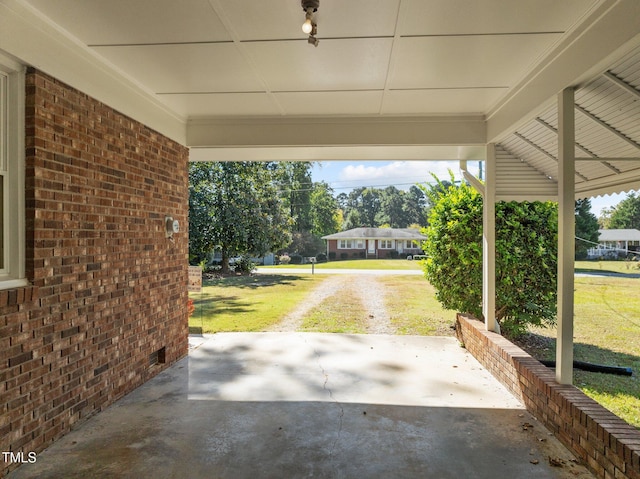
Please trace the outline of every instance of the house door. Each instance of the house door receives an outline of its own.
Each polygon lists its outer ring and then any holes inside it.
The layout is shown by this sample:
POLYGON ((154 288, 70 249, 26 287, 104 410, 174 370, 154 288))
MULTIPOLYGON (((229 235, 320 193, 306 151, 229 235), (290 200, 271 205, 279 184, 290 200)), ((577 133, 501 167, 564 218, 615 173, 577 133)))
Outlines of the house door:
POLYGON ((400 240, 397 240, 396 242, 397 246, 397 250, 399 253, 403 253, 403 251, 404 241, 400 240))
POLYGON ((368 242, 368 254, 375 254, 375 240, 371 239, 369 239, 368 242))

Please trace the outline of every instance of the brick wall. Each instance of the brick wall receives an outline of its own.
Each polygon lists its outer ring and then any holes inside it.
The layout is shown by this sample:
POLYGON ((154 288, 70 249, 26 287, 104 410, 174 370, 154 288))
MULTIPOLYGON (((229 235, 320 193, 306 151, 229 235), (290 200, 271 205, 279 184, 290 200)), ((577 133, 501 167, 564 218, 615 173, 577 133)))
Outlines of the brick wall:
POLYGON ((540 421, 598 477, 609 479, 640 479, 640 430, 630 425, 584 394, 574 386, 558 384, 555 380, 555 371, 546 367, 500 335, 485 330, 484 323, 458 314, 456 325, 456 334, 467 350, 508 389, 521 400, 527 409, 540 421))
MULTIPOLYGON (((188 204, 187 149, 87 96, 32 68, 26 77, 26 267, 31 286, 0 292, 0 451, 39 452, 77 423, 114 402, 186 354, 188 346, 187 302, 188 204), (165 238, 165 214, 180 221, 182 231, 172 239, 165 238)), ((4 462, 1 474, 13 467, 4 462)))

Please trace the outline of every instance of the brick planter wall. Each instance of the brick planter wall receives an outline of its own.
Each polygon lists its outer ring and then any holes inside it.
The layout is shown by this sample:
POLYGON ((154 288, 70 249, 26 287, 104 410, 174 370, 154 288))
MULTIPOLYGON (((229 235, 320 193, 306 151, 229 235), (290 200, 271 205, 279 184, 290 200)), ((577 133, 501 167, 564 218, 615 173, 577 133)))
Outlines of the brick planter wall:
MULTIPOLYGON (((188 150, 103 104, 32 68, 26 76, 26 272, 32 286, 0 292, 0 451, 39 452, 77 423, 114 402, 186 354, 188 347, 187 301, 188 219, 188 150), (179 220, 182 230, 172 240, 165 237, 165 214, 179 220)), ((1 476, 16 465, 3 462, 1 476)))
POLYGON ((467 350, 508 389, 523 402, 528 411, 536 417, 568 448, 589 467, 597 477, 612 479, 640 479, 640 431, 627 423, 585 395, 574 386, 560 385, 555 380, 555 371, 546 367, 500 335, 485 330, 484 323, 458 314, 455 333, 467 350))

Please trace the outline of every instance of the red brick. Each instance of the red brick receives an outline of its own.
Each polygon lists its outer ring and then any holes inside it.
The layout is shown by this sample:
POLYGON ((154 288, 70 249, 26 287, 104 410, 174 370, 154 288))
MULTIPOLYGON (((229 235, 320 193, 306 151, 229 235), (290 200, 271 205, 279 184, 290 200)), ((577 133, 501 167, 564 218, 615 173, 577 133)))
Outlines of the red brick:
MULTIPOLYGON (((0 292, 0 326, 3 337, 10 340, 0 351, 0 361, 12 368, 0 369, 0 379, 4 382, 9 405, 0 428, 0 444, 4 449, 40 451, 69 430, 72 424, 99 411, 187 353, 186 280, 187 234, 179 234, 170 245, 163 234, 163 218, 168 213, 186 226, 188 201, 187 149, 85 95, 32 68, 26 77, 26 176, 27 274, 34 286, 0 292), (167 363, 149 369, 147 356, 161 347, 167 347, 167 363), (95 365, 110 364, 94 378, 95 365)), ((8 471, 0 468, 0 477, 8 471)))

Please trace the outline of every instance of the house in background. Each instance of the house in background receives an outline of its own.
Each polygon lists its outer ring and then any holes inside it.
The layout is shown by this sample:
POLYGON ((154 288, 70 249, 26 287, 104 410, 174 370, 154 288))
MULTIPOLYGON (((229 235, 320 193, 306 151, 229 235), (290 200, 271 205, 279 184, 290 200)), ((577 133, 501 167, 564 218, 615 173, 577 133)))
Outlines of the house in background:
POLYGON ((416 254, 423 254, 421 243, 427 238, 416 229, 372 228, 361 227, 321 237, 327 241, 327 254, 329 258, 341 259, 354 258, 389 258, 399 256, 412 256, 416 254))
POLYGON ((625 256, 629 253, 635 253, 640 251, 640 231, 636 229, 599 229, 599 246, 588 249, 587 254, 589 259, 604 258, 616 258, 621 256, 625 256))

